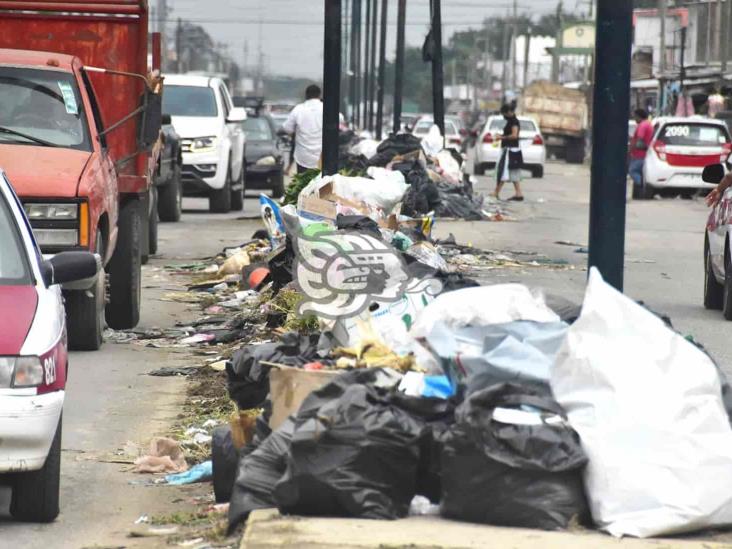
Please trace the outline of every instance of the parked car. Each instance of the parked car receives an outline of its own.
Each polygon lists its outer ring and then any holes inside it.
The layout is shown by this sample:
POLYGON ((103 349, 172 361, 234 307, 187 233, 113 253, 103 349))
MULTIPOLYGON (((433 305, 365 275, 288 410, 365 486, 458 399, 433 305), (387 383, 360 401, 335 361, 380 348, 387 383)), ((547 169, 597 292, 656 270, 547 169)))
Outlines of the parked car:
MULTIPOLYGON (((546 149, 543 136, 539 127, 534 119, 526 117, 518 117, 520 125, 519 139, 522 151, 525 169, 531 172, 533 177, 542 178, 544 174, 544 167, 546 159, 546 149)), ((502 116, 490 116, 480 134, 475 150, 474 165, 474 175, 483 175, 488 170, 494 169, 499 161, 501 152, 500 142, 494 138, 502 134, 506 123, 502 116)))
POLYGON ((715 185, 702 181, 702 173, 705 166, 726 161, 732 151, 732 139, 725 123, 717 120, 699 117, 690 118, 660 118, 654 121, 654 135, 646 155, 643 173, 643 184, 641 188, 634 191, 634 198, 652 198, 659 190, 672 189, 688 195, 699 189, 710 189, 715 185))
MULTIPOLYGON (((459 127, 455 120, 445 117, 445 146, 455 148, 461 151, 463 147, 464 136, 461 132, 459 127)), ((412 133, 419 138, 424 138, 428 133, 430 129, 434 124, 433 116, 429 116, 421 116, 415 125, 412 133)))
POLYGON ((154 181, 157 192, 157 208, 160 220, 166 222, 176 222, 180 220, 182 209, 182 152, 181 139, 173 127, 170 115, 163 115, 162 119, 160 152, 154 176, 154 181))
POLYGON ((283 152, 288 152, 288 147, 277 134, 276 124, 268 114, 257 114, 248 118, 244 123, 244 127, 247 137, 247 148, 246 152, 247 172, 246 189, 267 189, 272 191, 272 196, 276 198, 283 196, 285 188, 284 183, 284 161, 283 152))
POLYGON ((0 448, 0 484, 9 484, 12 490, 10 514, 19 521, 52 522, 59 514, 59 492, 61 449, 61 422, 68 368, 66 321, 60 284, 85 279, 94 279, 101 268, 101 257, 85 251, 60 252, 46 261, 42 258, 22 206, 4 174, 0 170, 0 310, 4 313, 0 318, 0 448))
MULTIPOLYGON (((732 226, 732 189, 728 189, 711 211, 706 224, 704 244, 704 308, 715 310, 722 310, 724 317, 728 320, 732 320, 732 244, 729 239, 732 226)), ((702 178, 706 184, 715 186, 723 179, 726 170, 723 164, 716 163, 707 166, 703 169, 702 178)))
POLYGON ((238 211, 243 208, 243 191, 246 174, 245 157, 246 140, 242 124, 247 118, 246 109, 234 106, 225 82, 217 77, 172 74, 165 77, 165 89, 163 99, 163 113, 171 115, 173 127, 181 137, 183 157, 182 176, 184 196, 208 196, 210 212, 225 213, 233 210, 238 211))

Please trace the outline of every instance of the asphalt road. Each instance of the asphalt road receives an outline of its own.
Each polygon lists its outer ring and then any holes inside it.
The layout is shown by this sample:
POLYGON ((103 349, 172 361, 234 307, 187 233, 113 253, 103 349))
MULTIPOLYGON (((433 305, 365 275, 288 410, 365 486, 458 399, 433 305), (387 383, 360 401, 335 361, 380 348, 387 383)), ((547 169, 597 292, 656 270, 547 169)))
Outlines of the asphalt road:
MULTIPOLYGON (((138 516, 163 512, 182 496, 176 488, 135 486, 129 482, 139 479, 108 459, 129 441, 145 445, 151 436, 163 434, 175 417, 184 394, 184 381, 143 375, 156 367, 190 364, 191 359, 185 351, 171 351, 109 343, 95 353, 73 353, 64 417, 62 477, 62 514, 55 524, 40 526, 14 523, 7 515, 8 492, 0 488, 0 546, 29 548, 150 545, 151 541, 134 542, 125 536, 138 516)), ((728 373, 732 374, 732 354, 727 343, 730 326, 718 312, 705 311, 702 305, 702 251, 704 226, 707 210, 702 200, 658 199, 628 203, 626 293, 671 316, 677 328, 704 343, 728 373)), ((586 245, 588 232, 589 168, 550 162, 544 179, 525 181, 526 203, 507 205, 517 222, 488 222, 437 221, 436 236, 456 235, 459 241, 488 249, 536 252, 572 263, 572 270, 533 268, 492 271, 483 282, 524 282, 581 302, 584 287, 587 256, 574 251, 578 247, 556 244, 560 240, 586 245)), ((213 215, 206 213, 206 201, 186 199, 182 223, 160 225, 160 253, 144 269, 142 327, 172 326, 176 319, 194 315, 183 305, 158 300, 166 291, 178 289, 177 281, 161 269, 164 265, 209 256, 226 246, 247 240, 260 225, 258 200, 248 196, 244 213, 213 215)), ((493 185, 488 177, 479 178, 478 190, 485 192, 493 185)))

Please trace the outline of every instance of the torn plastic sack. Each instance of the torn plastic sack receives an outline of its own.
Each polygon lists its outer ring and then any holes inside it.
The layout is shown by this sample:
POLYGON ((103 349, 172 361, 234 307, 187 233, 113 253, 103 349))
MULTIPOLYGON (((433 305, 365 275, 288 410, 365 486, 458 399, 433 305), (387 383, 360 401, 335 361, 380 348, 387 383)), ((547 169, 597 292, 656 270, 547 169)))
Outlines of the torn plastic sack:
POLYGON ((168 484, 173 485, 180 485, 191 484, 199 482, 203 482, 211 479, 213 475, 212 461, 209 460, 198 464, 192 467, 188 470, 184 472, 166 475, 165 479, 168 484))
POLYGON ((340 230, 351 230, 369 234, 381 240, 382 236, 377 223, 369 217, 357 215, 348 215, 338 214, 336 221, 336 227, 340 230))
MULTIPOLYGON (((410 501, 417 491, 418 470, 420 463, 420 446, 426 434, 425 422, 405 409, 399 399, 409 399, 391 389, 376 387, 377 378, 390 375, 384 370, 373 369, 346 373, 313 393, 304 401, 297 415, 286 473, 275 489, 275 499, 280 510, 285 513, 379 519, 395 519, 408 515, 410 501)), ((445 401, 437 400, 443 407, 445 401)), ((399 383, 399 376, 393 382, 399 383)))
POLYGON ((461 289, 440 295, 422 311, 410 332, 413 337, 424 338, 428 336, 437 322, 443 322, 448 328, 455 329, 465 326, 484 326, 494 324, 503 324, 519 320, 539 322, 556 322, 561 319, 547 307, 541 295, 533 293, 525 286, 518 284, 504 284, 461 289))
POLYGON ((449 183, 457 185, 462 183, 462 168, 461 170, 462 161, 458 161, 453 154, 454 149, 442 149, 435 157, 435 161, 438 167, 439 172, 449 183))
POLYGON ((466 276, 462 273, 438 271, 413 259, 408 262, 408 272, 411 277, 416 278, 435 278, 439 280, 442 285, 442 289, 440 293, 444 293, 462 289, 476 287, 480 286, 479 282, 466 276))
POLYGON ((319 334, 307 335, 302 336, 295 332, 290 332, 283 335, 279 341, 257 345, 248 345, 237 351, 226 367, 229 396, 236 402, 240 409, 247 410, 261 406, 269 392, 269 376, 270 366, 262 365, 261 361, 276 363, 291 366, 301 366, 320 357, 318 350, 318 344, 319 334))
POLYGON ((356 176, 364 176, 369 166, 368 157, 362 154, 355 154, 349 153, 344 155, 339 155, 339 172, 345 170, 349 175, 356 176))
POLYGON ((375 156, 377 153, 379 145, 379 142, 373 139, 363 139, 352 146, 350 152, 354 155, 360 155, 364 157, 368 160, 375 156))
POLYGON ((395 156, 400 155, 404 155, 421 150, 421 140, 417 137, 411 134, 404 133, 402 134, 392 134, 380 144, 377 149, 377 154, 370 159, 370 165, 375 166, 385 166, 392 161, 395 156))
POLYGON ((254 510, 274 507, 273 492, 275 485, 285 472, 287 464, 286 459, 288 454, 294 427, 293 419, 289 418, 279 428, 262 441, 256 449, 250 453, 242 456, 239 461, 235 484, 232 491, 229 510, 229 533, 248 518, 250 512, 254 510))
POLYGON ((176 473, 186 471, 188 467, 184 453, 179 442, 169 438, 163 437, 155 437, 151 441, 148 455, 143 456, 135 460, 134 465, 135 465, 134 472, 139 473, 176 473))
POLYGON ((567 410, 570 423, 579 434, 590 461, 585 474, 585 483, 594 522, 614 536, 630 535, 641 537, 665 535, 732 524, 732 430, 723 406, 720 379, 712 360, 693 344, 667 327, 661 319, 605 283, 599 272, 593 268, 590 273, 581 317, 571 326, 552 372, 551 387, 557 399, 567 410))
POLYGON ((456 411, 456 421, 445 437, 442 458, 442 492, 441 515, 453 519, 504 526, 550 529, 567 528, 574 519, 586 520, 589 516, 582 480, 582 471, 587 462, 577 434, 569 425, 560 406, 549 395, 518 385, 507 383, 492 386, 472 394, 456 411))
POLYGON ((236 478, 236 474, 239 457, 239 452, 234 444, 231 427, 227 424, 213 429, 211 446, 213 483, 216 503, 228 502, 230 500, 233 487, 236 478))
POLYGON ((427 241, 422 241, 410 246, 405 253, 415 259, 419 262, 432 268, 438 271, 448 271, 448 265, 446 260, 442 257, 433 244, 427 241))
POLYGON ((435 210, 435 216, 440 217, 457 218, 467 220, 480 220, 484 218, 483 207, 483 198, 479 195, 474 195, 468 191, 465 187, 448 183, 440 182, 435 185, 439 194, 439 202, 435 210))
POLYGON ((427 345, 438 356, 443 367, 454 386, 465 385, 467 395, 496 383, 509 382, 531 384, 542 387, 548 392, 551 368, 566 336, 568 325, 563 322, 546 322, 516 321, 511 323, 482 326, 469 326, 453 329, 440 322, 436 323, 427 338, 427 345))
POLYGON ((394 169, 399 169, 405 176, 405 180, 410 186, 403 199, 401 212, 405 215, 415 217, 436 211, 440 205, 440 194, 435 183, 431 181, 425 170, 418 161, 411 161, 397 168, 395 165, 394 169))

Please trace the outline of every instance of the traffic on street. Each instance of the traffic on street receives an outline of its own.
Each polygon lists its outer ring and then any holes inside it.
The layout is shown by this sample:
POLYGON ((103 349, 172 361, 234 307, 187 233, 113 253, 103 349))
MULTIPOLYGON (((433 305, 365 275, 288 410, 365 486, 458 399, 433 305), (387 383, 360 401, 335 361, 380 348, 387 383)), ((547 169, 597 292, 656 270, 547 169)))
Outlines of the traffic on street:
POLYGON ((732 324, 732 87, 729 1, 589 0, 572 7, 553 0, 523 0, 506 5, 438 0, 211 1, 206 7, 191 0, 0 0, 0 275, 0 546, 25 548, 140 547, 246 548, 511 547, 728 547, 732 542, 732 324))

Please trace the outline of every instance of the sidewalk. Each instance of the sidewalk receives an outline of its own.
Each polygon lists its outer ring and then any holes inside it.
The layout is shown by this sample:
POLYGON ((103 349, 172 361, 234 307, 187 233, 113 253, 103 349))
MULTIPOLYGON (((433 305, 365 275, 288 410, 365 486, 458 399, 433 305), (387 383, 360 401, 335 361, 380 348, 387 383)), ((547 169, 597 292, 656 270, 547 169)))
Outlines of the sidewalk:
POLYGON ((282 517, 276 509, 255 511, 250 515, 241 544, 241 549, 270 549, 288 547, 302 549, 329 548, 352 549, 408 547, 414 549, 546 549, 554 548, 571 549, 602 549, 611 548, 634 549, 688 549, 695 548, 714 549, 731 548, 732 544, 707 541, 676 539, 643 539, 627 538, 620 540, 595 531, 580 529, 570 532, 549 532, 538 530, 506 528, 451 521, 436 517, 415 517, 394 521, 305 517, 282 517))

